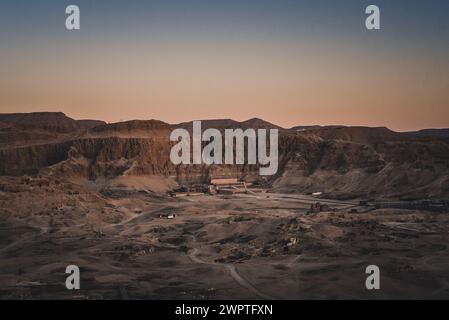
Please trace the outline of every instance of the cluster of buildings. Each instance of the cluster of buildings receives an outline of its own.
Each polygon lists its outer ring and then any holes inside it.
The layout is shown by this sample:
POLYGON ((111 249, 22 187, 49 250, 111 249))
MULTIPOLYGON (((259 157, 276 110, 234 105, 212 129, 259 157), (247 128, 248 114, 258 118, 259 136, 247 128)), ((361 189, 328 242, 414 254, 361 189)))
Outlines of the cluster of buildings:
POLYGON ((194 196, 207 194, 212 195, 218 194, 229 195, 237 194, 242 193, 248 193, 253 194, 265 192, 265 189, 253 182, 246 182, 245 180, 236 178, 211 178, 209 184, 195 184, 185 187, 185 186, 171 192, 169 193, 173 197, 177 197, 194 196))

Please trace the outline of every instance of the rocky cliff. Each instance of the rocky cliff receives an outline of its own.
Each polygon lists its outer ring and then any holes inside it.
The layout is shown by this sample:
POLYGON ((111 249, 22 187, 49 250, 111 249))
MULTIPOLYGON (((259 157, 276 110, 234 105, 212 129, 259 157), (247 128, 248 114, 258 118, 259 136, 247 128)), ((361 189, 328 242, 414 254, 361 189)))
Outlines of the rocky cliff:
MULTIPOLYGON (((279 169, 276 175, 268 179, 273 190, 285 192, 324 192, 333 197, 345 198, 358 197, 435 198, 449 198, 449 147, 447 142, 397 133, 385 128, 341 127, 311 127, 300 129, 280 130, 279 145, 279 169)), ((46 115, 47 119, 59 119, 63 122, 42 123, 43 114, 37 114, 35 122, 32 115, 0 115, 0 175, 13 175, 32 174, 43 170, 47 173, 64 177, 81 177, 92 181, 127 176, 150 176, 171 177, 181 183, 192 181, 206 181, 210 176, 258 178, 258 167, 245 165, 202 166, 174 166, 169 159, 172 144, 169 140, 171 130, 176 127, 189 128, 190 123, 171 125, 155 120, 126 122, 111 124, 96 122, 81 125, 76 121, 60 114, 46 115)), ((218 128, 278 127, 259 119, 241 123, 231 120, 216 120, 204 123, 203 128, 214 126, 218 128)))

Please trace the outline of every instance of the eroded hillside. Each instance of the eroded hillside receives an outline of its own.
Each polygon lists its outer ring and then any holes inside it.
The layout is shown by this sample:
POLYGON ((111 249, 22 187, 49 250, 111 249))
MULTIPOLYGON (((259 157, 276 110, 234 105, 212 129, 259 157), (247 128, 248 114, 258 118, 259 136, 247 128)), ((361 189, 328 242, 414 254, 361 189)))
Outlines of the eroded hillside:
MULTIPOLYGON (((233 120, 211 120, 203 122, 203 128, 216 127, 222 130, 226 128, 275 128, 280 130, 279 145, 279 169, 277 174, 269 179, 268 184, 276 191, 291 193, 323 192, 333 197, 348 198, 390 197, 405 198, 449 198, 449 144, 444 140, 397 133, 385 128, 343 127, 312 127, 304 129, 283 129, 259 119, 252 119, 241 123, 233 120)), ((190 123, 172 125, 156 120, 136 121, 108 124, 92 120, 75 121, 60 113, 39 113, 33 114, 0 115, 0 175, 16 175, 44 173, 62 177, 81 178, 93 181, 100 179, 114 179, 120 177, 157 176, 176 181, 181 184, 191 181, 205 181, 212 176, 229 177, 257 177, 258 167, 245 165, 204 166, 173 166, 169 157, 172 144, 169 140, 170 133, 175 127, 189 128, 190 123)))

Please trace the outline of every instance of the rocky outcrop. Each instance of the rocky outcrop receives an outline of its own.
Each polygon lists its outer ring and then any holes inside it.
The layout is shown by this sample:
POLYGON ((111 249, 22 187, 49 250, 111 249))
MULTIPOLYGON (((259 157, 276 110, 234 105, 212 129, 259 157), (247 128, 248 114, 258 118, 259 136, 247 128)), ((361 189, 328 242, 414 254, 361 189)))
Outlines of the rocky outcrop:
MULTIPOLYGON (((295 130, 281 130, 279 140, 279 172, 267 181, 275 190, 285 192, 323 192, 336 197, 367 197, 374 196, 419 198, 436 197, 449 197, 449 146, 443 141, 416 138, 394 132, 385 128, 363 128, 329 127, 322 129, 314 127, 313 129, 295 130)), ((200 165, 184 166, 174 166, 169 159, 172 144, 169 140, 170 132, 175 126, 156 120, 144 121, 133 121, 111 124, 100 124, 70 133, 40 129, 43 136, 33 137, 29 130, 21 129, 22 134, 30 134, 19 145, 13 144, 8 145, 6 137, 0 143, 0 175, 18 175, 37 172, 43 169, 52 174, 63 176, 82 177, 94 180, 101 178, 109 179, 122 176, 150 176, 173 177, 180 183, 207 181, 210 177, 245 177, 256 180, 259 171, 257 165, 233 165, 211 166, 200 165), (53 135, 49 142, 45 143, 45 134, 53 135)), ((203 129, 213 124, 230 125, 229 128, 245 128, 248 124, 214 120, 206 123, 203 129)), ((13 136, 16 129, 10 120, 0 130, 0 140, 5 132, 13 136)), ((253 119, 251 124, 269 128, 269 123, 253 119)), ((179 125, 188 129, 188 123, 179 125)))
MULTIPOLYGON (((285 144, 290 147, 282 152, 284 160, 282 170, 273 182, 274 189, 283 192, 323 192, 330 196, 341 198, 368 197, 390 197, 410 199, 437 198, 449 198, 449 145, 441 141, 425 141, 413 139, 406 139, 401 135, 396 136, 392 135, 394 139, 382 141, 378 136, 385 136, 385 130, 380 129, 378 133, 370 127, 362 137, 356 136, 358 141, 354 142, 354 136, 342 139, 340 134, 337 139, 326 139, 321 137, 312 143, 307 143, 313 134, 305 132, 289 139, 285 144), (306 140, 300 138, 301 135, 308 136, 306 140), (369 135, 373 139, 365 139, 369 135), (362 138, 366 143, 361 143, 362 138)), ((362 128, 356 128, 359 133, 362 128)))
POLYGON ((61 143, 54 143, 35 145, 31 145, 23 147, 9 148, 0 148, 0 175, 15 175, 30 174, 37 173, 42 168, 53 165, 65 160, 67 157, 68 152, 72 143, 69 141, 61 143))
POLYGON ((155 136, 163 136, 167 132, 171 131, 171 126, 164 122, 157 120, 133 120, 131 121, 121 122, 109 124, 100 125, 95 127, 90 130, 91 133, 105 133, 113 135, 117 135, 121 133, 124 133, 132 135, 136 135, 141 133, 152 134, 155 136))

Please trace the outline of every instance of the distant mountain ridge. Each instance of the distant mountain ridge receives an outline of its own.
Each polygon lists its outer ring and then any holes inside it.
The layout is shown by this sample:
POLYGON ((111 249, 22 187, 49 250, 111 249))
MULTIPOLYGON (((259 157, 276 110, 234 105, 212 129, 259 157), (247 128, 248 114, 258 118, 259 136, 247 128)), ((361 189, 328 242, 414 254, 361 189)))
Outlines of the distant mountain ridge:
MULTIPOLYGON (((251 128, 258 129, 273 129, 286 130, 279 126, 266 121, 259 118, 253 118, 241 122, 231 119, 221 119, 201 120, 201 124, 203 129, 215 128, 219 130, 230 129, 234 129, 238 128, 245 129, 251 128)), ((179 124, 175 124, 172 126, 187 129, 191 129, 193 121, 185 122, 179 124)))
POLYGON ((449 128, 444 128, 442 129, 423 129, 418 131, 406 132, 406 134, 407 134, 420 137, 425 137, 442 138, 449 139, 449 128))
MULTIPOLYGON (((101 126, 107 126, 113 130, 116 129, 123 130, 126 126, 130 131, 134 126, 134 129, 145 129, 145 123, 154 122, 150 126, 154 127, 158 123, 173 127, 188 128, 192 128, 192 121, 185 122, 170 125, 160 120, 133 120, 114 123, 110 123, 100 120, 86 119, 76 120, 69 117, 62 112, 34 112, 30 113, 0 113, 0 128, 13 124, 17 126, 35 128, 39 128, 52 131, 63 132, 70 132, 82 129, 90 129, 101 126)), ((238 121, 231 119, 211 119, 201 120, 203 129, 212 128, 222 129, 229 128, 240 128, 244 129, 251 128, 280 129, 278 130, 297 132, 308 131, 321 132, 322 136, 325 132, 332 135, 335 134, 335 138, 339 138, 348 139, 343 136, 353 134, 358 131, 369 130, 373 131, 378 130, 383 131, 386 138, 391 137, 400 138, 396 135, 404 135, 419 137, 441 137, 445 138, 449 137, 449 128, 437 129, 423 129, 418 131, 400 132, 396 132, 385 127, 346 126, 342 125, 332 125, 322 126, 318 125, 300 126, 296 126, 287 129, 262 119, 258 118, 252 118, 244 121, 238 121)))
POLYGON ((105 121, 93 120, 75 120, 67 116, 61 112, 36 112, 32 113, 6 113, 0 114, 0 122, 9 123, 22 127, 37 128, 64 133, 72 132, 84 128, 89 128, 101 124, 105 124, 105 121))

